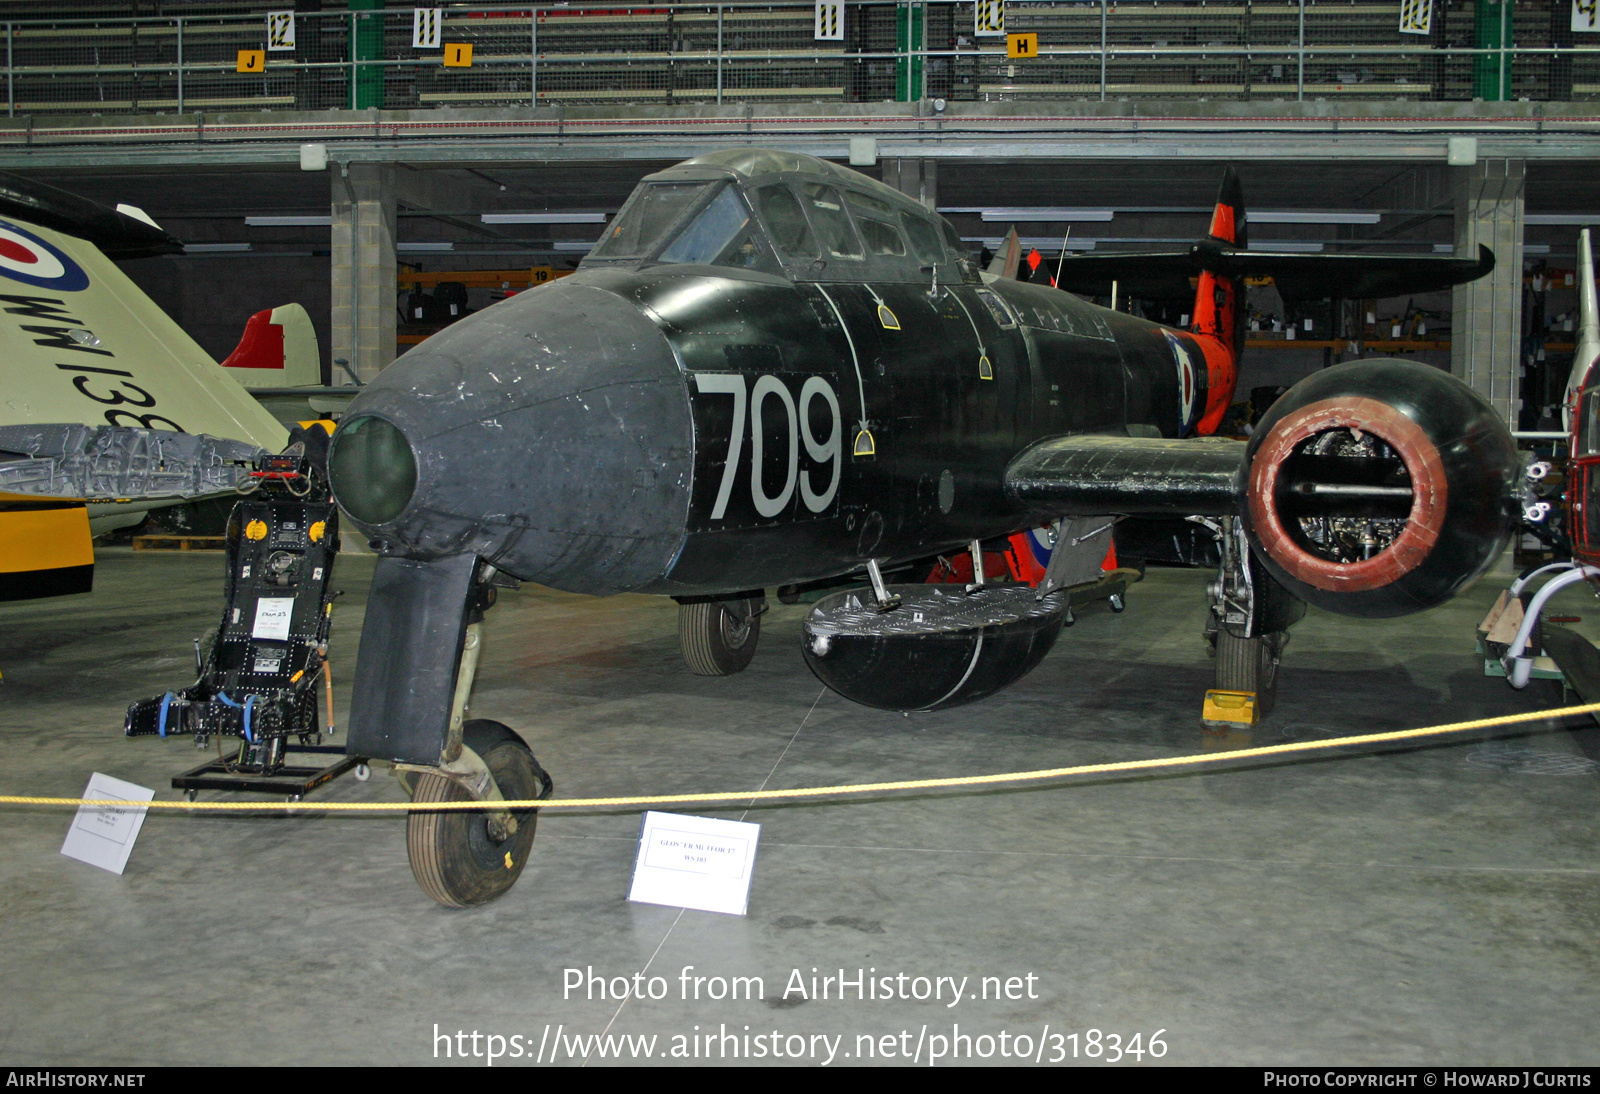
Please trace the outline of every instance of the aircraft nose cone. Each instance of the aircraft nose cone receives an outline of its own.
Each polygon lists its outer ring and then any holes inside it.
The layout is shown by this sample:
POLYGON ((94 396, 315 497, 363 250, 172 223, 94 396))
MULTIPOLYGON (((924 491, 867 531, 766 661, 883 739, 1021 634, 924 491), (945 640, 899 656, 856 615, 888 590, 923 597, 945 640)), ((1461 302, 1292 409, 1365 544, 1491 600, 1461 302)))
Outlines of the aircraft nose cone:
POLYGON ((437 334, 383 371, 352 403, 329 451, 330 479, 339 502, 381 553, 424 559, 472 553, 523 579, 579 592, 612 592, 641 587, 665 574, 676 555, 685 524, 692 470, 692 423, 680 370, 663 334, 634 304, 608 291, 567 279, 504 301, 437 334))

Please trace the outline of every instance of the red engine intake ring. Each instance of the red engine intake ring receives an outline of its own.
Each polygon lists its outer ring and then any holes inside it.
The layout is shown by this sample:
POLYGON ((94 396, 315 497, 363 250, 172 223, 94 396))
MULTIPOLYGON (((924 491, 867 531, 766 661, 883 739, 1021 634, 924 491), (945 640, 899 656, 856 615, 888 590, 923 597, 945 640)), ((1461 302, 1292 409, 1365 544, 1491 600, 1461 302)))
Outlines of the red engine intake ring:
POLYGON ((1344 397, 1318 401, 1294 411, 1275 424, 1254 456, 1250 473, 1249 510, 1253 528, 1263 550, 1292 577, 1318 589, 1335 592, 1362 592, 1385 587, 1420 565, 1436 545, 1448 507, 1446 472, 1436 446, 1421 426, 1387 403, 1360 397, 1344 397), (1370 559, 1354 563, 1338 563, 1315 556, 1298 543, 1280 520, 1274 500, 1280 469, 1298 445, 1312 436, 1339 427, 1376 435, 1400 454, 1412 481, 1413 501, 1405 528, 1392 544, 1370 559))

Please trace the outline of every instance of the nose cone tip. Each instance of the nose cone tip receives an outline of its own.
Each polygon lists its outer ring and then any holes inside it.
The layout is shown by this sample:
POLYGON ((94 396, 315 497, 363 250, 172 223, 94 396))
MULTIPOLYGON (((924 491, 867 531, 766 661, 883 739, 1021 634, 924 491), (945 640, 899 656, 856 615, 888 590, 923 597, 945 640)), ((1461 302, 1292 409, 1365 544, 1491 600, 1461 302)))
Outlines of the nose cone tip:
POLYGON ((681 371, 664 336, 639 308, 612 292, 569 279, 506 300, 437 334, 390 366, 353 402, 329 463, 337 495, 351 517, 390 552, 421 558, 474 552, 516 576, 573 591, 609 592, 641 587, 667 571, 683 534, 692 472, 692 424, 681 371))

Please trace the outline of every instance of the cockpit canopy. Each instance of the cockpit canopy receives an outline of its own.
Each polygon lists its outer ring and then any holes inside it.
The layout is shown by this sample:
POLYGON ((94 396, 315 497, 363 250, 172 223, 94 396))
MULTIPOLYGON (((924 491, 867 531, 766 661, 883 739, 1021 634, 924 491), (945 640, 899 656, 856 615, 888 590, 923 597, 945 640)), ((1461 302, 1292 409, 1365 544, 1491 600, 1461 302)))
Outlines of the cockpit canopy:
POLYGON ((774 275, 797 281, 884 281, 975 280, 952 226, 907 196, 856 171, 806 155, 763 149, 732 149, 706 154, 644 179, 583 263, 583 268, 670 263, 709 265, 774 275))

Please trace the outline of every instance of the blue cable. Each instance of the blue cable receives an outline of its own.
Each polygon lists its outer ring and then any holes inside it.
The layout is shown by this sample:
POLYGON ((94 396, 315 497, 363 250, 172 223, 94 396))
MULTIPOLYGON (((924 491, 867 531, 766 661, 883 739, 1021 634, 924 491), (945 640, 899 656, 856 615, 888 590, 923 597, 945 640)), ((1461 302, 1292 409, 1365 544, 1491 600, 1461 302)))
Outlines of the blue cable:
POLYGON ((173 692, 167 691, 162 698, 158 716, 158 732, 160 737, 165 738, 167 734, 166 723, 170 703, 175 697, 173 692))
POLYGON ((242 709, 244 713, 243 722, 243 736, 248 743, 254 744, 250 722, 253 703, 255 698, 253 694, 247 697, 246 703, 242 705, 231 699, 223 692, 219 690, 216 695, 225 705, 238 709, 242 709))

